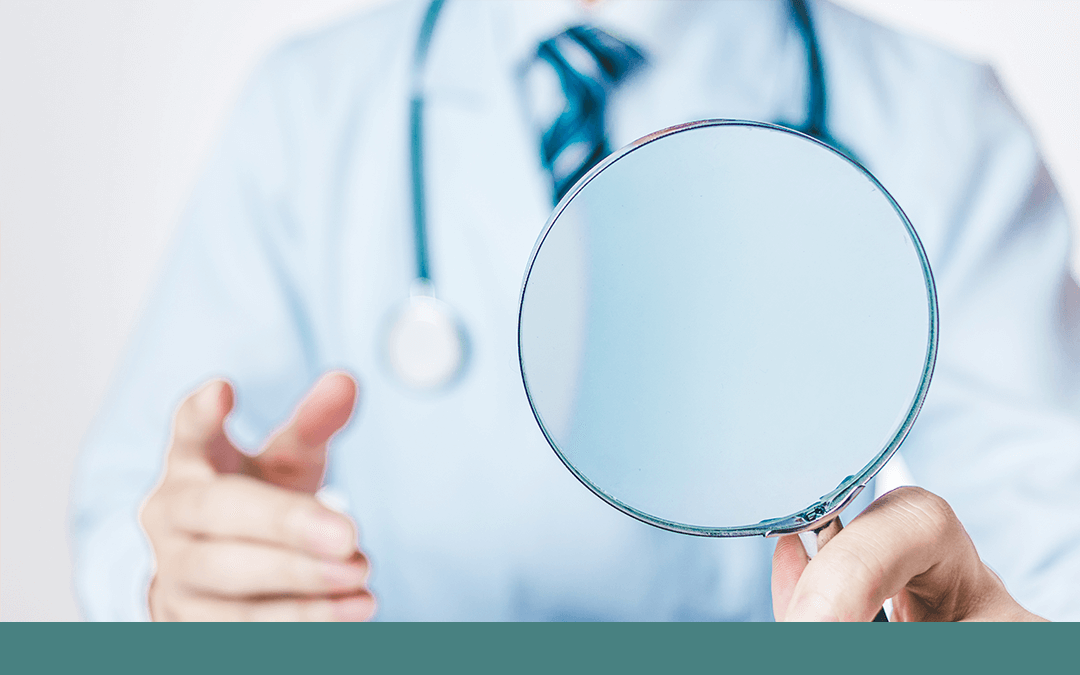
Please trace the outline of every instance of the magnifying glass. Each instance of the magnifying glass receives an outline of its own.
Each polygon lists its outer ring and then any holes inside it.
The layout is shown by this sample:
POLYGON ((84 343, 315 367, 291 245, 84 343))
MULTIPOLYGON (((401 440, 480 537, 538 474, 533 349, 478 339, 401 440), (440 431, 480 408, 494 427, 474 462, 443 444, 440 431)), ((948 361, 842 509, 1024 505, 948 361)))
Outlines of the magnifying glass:
POLYGON ((839 528, 839 515, 896 451, 916 419, 932 377, 938 334, 937 305, 931 269, 916 232, 894 199, 866 169, 826 144, 786 128, 751 122, 705 121, 673 127, 641 139, 601 162, 562 199, 535 245, 520 294, 519 355, 523 381, 535 418, 560 460, 593 493, 622 512, 662 529, 707 537, 766 536, 818 530, 818 545, 839 528))

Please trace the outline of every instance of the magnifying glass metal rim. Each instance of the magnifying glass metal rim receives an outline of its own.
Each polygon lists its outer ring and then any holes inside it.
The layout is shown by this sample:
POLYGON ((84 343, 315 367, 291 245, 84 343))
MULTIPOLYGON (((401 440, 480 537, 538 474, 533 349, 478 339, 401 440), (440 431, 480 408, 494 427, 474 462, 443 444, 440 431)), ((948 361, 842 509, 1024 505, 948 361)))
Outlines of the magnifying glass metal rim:
POLYGON ((571 188, 556 206, 533 247, 522 281, 518 306, 518 353, 522 382, 533 414, 546 440, 566 468, 588 489, 615 508, 636 519, 662 529, 697 536, 721 538, 755 536, 776 536, 820 529, 828 523, 860 493, 897 450, 909 432, 923 405, 935 367, 939 333, 938 306, 935 282, 924 247, 916 231, 901 207, 872 173, 856 160, 816 138, 789 128, 762 122, 731 119, 712 119, 686 123, 661 130, 641 138, 613 153, 596 165, 571 188), (522 353, 521 319, 524 307, 525 292, 538 255, 552 227, 575 196, 608 167, 633 152, 655 141, 676 134, 703 128, 719 126, 758 127, 792 135, 816 144, 833 153, 860 171, 889 201, 903 223, 914 246, 921 265, 927 292, 929 315, 929 331, 927 349, 922 376, 907 414, 888 443, 860 472, 845 479, 837 488, 806 508, 791 514, 750 525, 715 527, 687 524, 657 517, 635 508, 601 489, 586 478, 563 454, 543 423, 531 394, 522 353))

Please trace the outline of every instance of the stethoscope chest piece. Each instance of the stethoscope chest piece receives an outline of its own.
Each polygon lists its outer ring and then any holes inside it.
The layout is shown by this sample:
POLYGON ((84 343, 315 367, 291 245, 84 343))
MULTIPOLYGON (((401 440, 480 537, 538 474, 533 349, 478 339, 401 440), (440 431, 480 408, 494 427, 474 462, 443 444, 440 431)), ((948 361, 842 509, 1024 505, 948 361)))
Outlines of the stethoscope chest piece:
POLYGON ((390 324, 386 343, 387 357, 390 367, 400 382, 415 390, 428 391, 438 390, 450 384, 461 374, 468 356, 467 341, 463 327, 449 306, 435 297, 429 284, 418 282, 390 324))

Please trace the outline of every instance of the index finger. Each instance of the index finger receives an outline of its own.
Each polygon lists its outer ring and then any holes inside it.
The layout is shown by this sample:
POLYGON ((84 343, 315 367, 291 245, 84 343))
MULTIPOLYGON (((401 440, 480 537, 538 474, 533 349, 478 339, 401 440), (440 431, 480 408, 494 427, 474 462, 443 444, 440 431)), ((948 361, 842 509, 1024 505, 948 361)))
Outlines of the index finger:
POLYGON ((979 578, 981 563, 973 544, 946 502, 935 495, 917 488, 901 488, 881 497, 837 535, 807 565, 793 591, 784 621, 870 621, 885 600, 898 594, 917 576, 928 575, 923 581, 927 586, 940 589, 943 602, 963 603, 969 589, 964 588, 965 579, 979 578))
POLYGON ((222 476, 210 482, 193 482, 182 487, 170 501, 170 520, 177 529, 193 535, 256 541, 297 550, 322 558, 345 560, 357 551, 357 532, 350 518, 323 505, 313 496, 270 485, 248 476, 235 474, 222 476))
POLYGON ((357 383, 351 376, 341 371, 332 371, 320 378, 297 407, 291 420, 271 438, 262 452, 252 460, 252 468, 258 477, 271 483, 295 490, 312 493, 318 489, 324 473, 328 440, 349 421, 355 406, 357 395, 357 383))

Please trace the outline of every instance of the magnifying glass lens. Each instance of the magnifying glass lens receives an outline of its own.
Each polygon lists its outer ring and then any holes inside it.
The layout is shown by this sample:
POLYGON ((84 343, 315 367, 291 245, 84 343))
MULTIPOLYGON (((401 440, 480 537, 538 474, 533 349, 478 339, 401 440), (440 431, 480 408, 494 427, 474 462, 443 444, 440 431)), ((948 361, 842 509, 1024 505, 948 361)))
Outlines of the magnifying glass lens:
POLYGON ((533 410, 553 449, 583 483, 612 505, 655 525, 694 534, 725 536, 767 533, 769 522, 785 522, 865 483, 903 440, 921 404, 932 370, 936 331, 934 290, 925 254, 904 214, 879 183, 859 165, 809 137, 765 124, 701 123, 660 132, 608 159, 562 202, 537 244, 522 292, 519 331, 521 370, 533 410))

